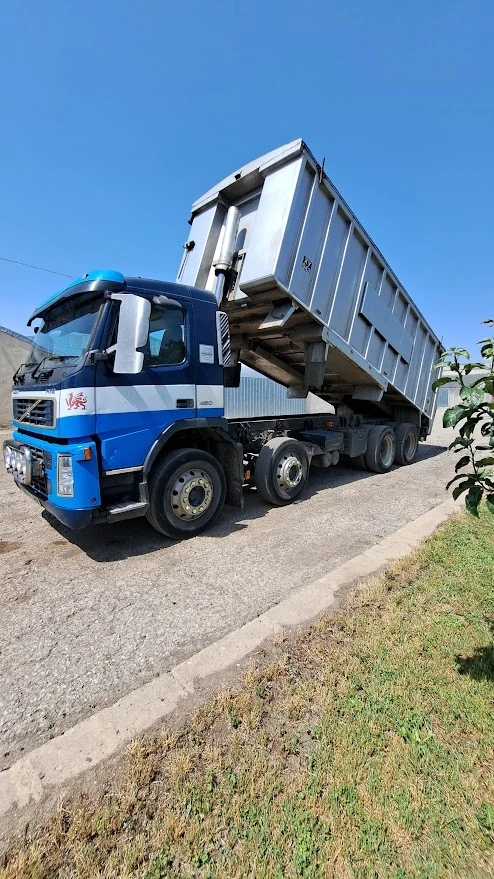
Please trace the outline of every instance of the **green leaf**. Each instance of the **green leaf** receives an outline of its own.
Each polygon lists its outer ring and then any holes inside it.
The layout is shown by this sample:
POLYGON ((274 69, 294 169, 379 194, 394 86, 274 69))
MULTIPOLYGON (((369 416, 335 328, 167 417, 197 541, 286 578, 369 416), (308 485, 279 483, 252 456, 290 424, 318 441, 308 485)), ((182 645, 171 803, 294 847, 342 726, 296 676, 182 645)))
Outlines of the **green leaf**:
POLYGON ((490 493, 492 494, 487 495, 486 500, 487 509, 493 514, 494 514, 494 493, 490 493))
POLYGON ((458 357, 462 356, 468 359, 470 359, 470 354, 466 349, 462 348, 457 348, 453 347, 449 350, 454 356, 458 358, 458 357))
POLYGON ((465 422, 466 423, 460 427, 459 431, 461 436, 468 439, 472 438, 474 432, 478 423, 478 419, 476 420, 471 419, 465 422))
POLYGON ((464 365, 464 371, 465 375, 469 375, 474 369, 480 369, 485 370, 485 363, 481 362, 472 362, 464 365))
POLYGON ((473 443, 473 439, 466 439, 460 436, 456 438, 449 446, 449 450, 455 449, 455 452, 460 452, 463 448, 467 448, 473 443), (458 446, 460 448, 454 448, 458 446))
POLYGON ((491 340, 490 342, 481 346, 480 352, 482 357, 486 358, 492 358, 494 355, 494 346, 491 340))
POLYGON ((494 383, 494 376, 489 375, 485 375, 480 377, 473 382, 472 381, 471 387, 484 387, 486 393, 491 393, 490 389, 494 383))
POLYGON ((441 377, 433 382, 432 386, 432 390, 434 391, 438 389, 440 387, 447 384, 451 384, 452 383, 454 379, 451 377, 441 377))
POLYGON ((459 374, 453 361, 448 360, 444 359, 440 359, 433 367, 433 370, 439 370, 444 368, 448 368, 452 373, 459 374))
POLYGON ((491 441, 493 437, 494 439, 494 423, 483 423, 480 428, 482 436, 486 437, 487 436, 491 436, 491 441))
POLYGON ((494 320, 492 319, 487 319, 481 322, 486 325, 493 326, 494 328, 494 320))
POLYGON ((494 457, 487 457, 485 458, 480 460, 475 463, 477 463, 477 467, 485 467, 489 466, 494 465, 494 457))
POLYGON ((455 468, 455 472, 458 472, 459 469, 469 464, 471 460, 470 456, 466 455, 466 456, 461 457, 456 464, 455 468))
POLYGON ((463 483, 461 483, 453 489, 452 495, 455 500, 465 491, 471 487, 475 484, 474 480, 470 479, 466 479, 463 483))
POLYGON ((458 474, 449 481, 446 486, 446 490, 448 490, 452 484, 461 479, 467 478, 471 479, 474 484, 476 481, 476 475, 473 473, 462 473, 458 474))
POLYGON ((483 489, 478 486, 473 486, 469 491, 466 497, 465 502, 467 511, 472 515, 479 517, 478 507, 483 495, 483 489))
POLYGON ((463 418, 466 412, 466 407, 462 406, 456 406, 446 410, 443 416, 443 427, 454 427, 458 422, 462 418, 463 418))
POLYGON ((482 388, 485 394, 488 395, 494 396, 494 378, 488 376, 480 379, 472 383, 471 387, 477 387, 482 388))
POLYGON ((484 395, 484 391, 480 387, 470 386, 466 386, 461 388, 460 393, 460 398, 470 407, 475 407, 483 402, 484 395))

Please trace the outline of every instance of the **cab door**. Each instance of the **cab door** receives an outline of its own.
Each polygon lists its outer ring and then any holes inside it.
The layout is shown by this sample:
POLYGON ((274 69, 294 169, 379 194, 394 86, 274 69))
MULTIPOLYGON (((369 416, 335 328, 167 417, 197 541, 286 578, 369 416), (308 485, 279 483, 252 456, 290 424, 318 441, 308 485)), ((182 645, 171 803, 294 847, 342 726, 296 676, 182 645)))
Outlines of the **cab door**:
POLYGON ((142 466, 147 453, 160 434, 175 421, 197 417, 192 309, 190 300, 175 297, 160 305, 152 303, 148 342, 143 350, 144 360, 142 372, 136 375, 114 374, 109 362, 99 364, 96 391, 96 429, 101 442, 102 467, 104 471, 122 470, 142 466))

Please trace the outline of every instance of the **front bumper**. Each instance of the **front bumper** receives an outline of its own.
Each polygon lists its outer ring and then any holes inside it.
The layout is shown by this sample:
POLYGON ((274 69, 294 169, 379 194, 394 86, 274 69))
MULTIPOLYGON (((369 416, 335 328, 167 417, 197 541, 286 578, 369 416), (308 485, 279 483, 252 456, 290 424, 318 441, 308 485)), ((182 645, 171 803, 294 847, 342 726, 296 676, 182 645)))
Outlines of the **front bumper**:
POLYGON ((60 522, 73 530, 79 530, 85 528, 93 522, 99 520, 98 510, 89 509, 74 509, 62 508, 43 498, 29 486, 24 485, 14 477, 16 483, 26 494, 37 502, 60 522))
POLYGON ((82 438, 75 443, 63 444, 54 443, 16 431, 12 440, 5 441, 4 445, 17 447, 26 446, 32 451, 33 460, 37 461, 36 476, 29 485, 25 485, 15 473, 12 474, 15 482, 27 494, 38 502, 61 522, 71 528, 78 529, 85 527, 101 515, 101 503, 97 452, 95 443, 89 438, 82 438), (57 465, 58 455, 71 456, 74 482, 74 491, 71 497, 57 495, 57 465), (84 450, 90 448, 90 460, 86 459, 84 450))

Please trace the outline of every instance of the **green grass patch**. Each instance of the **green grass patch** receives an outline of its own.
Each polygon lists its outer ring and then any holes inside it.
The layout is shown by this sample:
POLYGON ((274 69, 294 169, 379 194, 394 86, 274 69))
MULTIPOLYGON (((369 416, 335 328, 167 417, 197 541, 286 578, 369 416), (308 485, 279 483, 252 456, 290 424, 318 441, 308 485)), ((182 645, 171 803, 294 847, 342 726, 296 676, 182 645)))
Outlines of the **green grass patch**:
POLYGON ((346 609, 324 618, 303 635, 277 644, 277 659, 250 669, 239 690, 223 693, 206 705, 178 735, 134 743, 118 786, 98 798, 63 805, 40 833, 10 846, 0 872, 1 879, 96 879, 103 876, 160 879, 167 877, 259 877, 275 879, 334 877, 338 879, 423 879, 492 877, 494 868, 493 716, 494 526, 492 516, 484 514, 479 521, 463 516, 453 519, 415 553, 363 588, 346 609))

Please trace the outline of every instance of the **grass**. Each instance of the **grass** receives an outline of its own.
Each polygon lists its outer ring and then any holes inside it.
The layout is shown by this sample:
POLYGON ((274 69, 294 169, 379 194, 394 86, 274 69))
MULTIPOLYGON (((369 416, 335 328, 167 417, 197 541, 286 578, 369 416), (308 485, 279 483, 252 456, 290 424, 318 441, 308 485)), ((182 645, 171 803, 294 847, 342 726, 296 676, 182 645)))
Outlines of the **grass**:
POLYGON ((301 636, 278 640, 274 656, 248 671, 239 691, 224 692, 203 708, 179 734, 134 743, 117 787, 95 799, 62 804, 47 826, 35 836, 12 844, 0 869, 0 879, 69 879, 197 877, 259 877, 273 879, 336 877, 340 879, 433 879, 437 877, 485 877, 494 875, 493 709, 494 519, 485 512, 479 521, 463 516, 455 518, 411 556, 362 589, 347 609, 323 619, 301 636))

